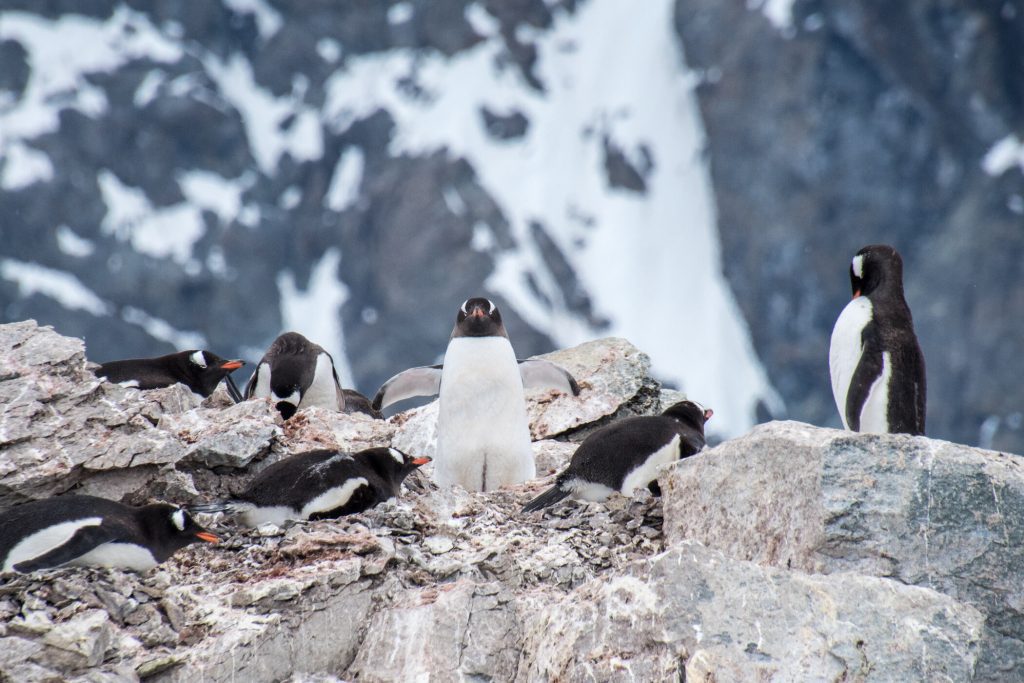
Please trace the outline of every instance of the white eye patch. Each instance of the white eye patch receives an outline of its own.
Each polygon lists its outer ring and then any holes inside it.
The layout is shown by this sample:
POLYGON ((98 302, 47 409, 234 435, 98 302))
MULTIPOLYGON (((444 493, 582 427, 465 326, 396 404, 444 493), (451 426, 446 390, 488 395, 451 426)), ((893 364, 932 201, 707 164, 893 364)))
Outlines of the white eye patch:
POLYGON ((852 263, 851 265, 853 273, 857 278, 863 279, 863 267, 864 255, 857 255, 852 259, 852 263))
POLYGON ((388 448, 389 452, 394 459, 400 464, 404 464, 405 460, 404 456, 399 450, 392 448, 388 448))
POLYGON ((185 527, 185 512, 183 509, 179 509, 171 515, 171 520, 174 525, 179 531, 183 531, 185 527))
POLYGON ((203 353, 201 350, 191 353, 190 358, 191 362, 197 365, 202 368, 207 368, 207 363, 203 353))
POLYGON ((496 307, 492 301, 488 300, 489 308, 489 314, 493 314, 496 308, 496 307))
POLYGON ((466 306, 469 300, 465 300, 467 301, 464 301, 460 309, 463 314, 468 315, 468 310, 467 312, 466 306))

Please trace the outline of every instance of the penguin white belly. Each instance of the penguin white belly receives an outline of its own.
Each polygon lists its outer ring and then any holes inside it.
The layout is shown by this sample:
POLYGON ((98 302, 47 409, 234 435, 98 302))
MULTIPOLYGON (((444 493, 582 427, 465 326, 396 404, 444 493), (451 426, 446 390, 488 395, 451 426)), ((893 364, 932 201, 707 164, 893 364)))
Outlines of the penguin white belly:
POLYGON ((88 526, 99 526, 102 522, 102 517, 90 517, 77 520, 55 524, 27 536, 20 541, 9 551, 2 568, 3 573, 13 571, 14 565, 37 558, 67 543, 75 534, 78 530, 88 526))
POLYGON ((155 567, 158 563, 150 551, 143 547, 132 543, 114 542, 109 542, 100 545, 87 553, 73 560, 68 564, 83 566, 94 566, 126 568, 139 572, 144 572, 155 567))
POLYGON ((888 414, 889 388, 892 372, 892 365, 889 352, 882 352, 882 371, 876 380, 872 384, 860 413, 860 433, 889 433, 888 414))
POLYGON ((863 349, 862 334, 864 327, 870 323, 873 317, 873 308, 869 299, 863 295, 851 300, 842 311, 834 327, 831 338, 829 356, 829 362, 833 394, 844 428, 849 429, 846 411, 846 402, 850 384, 861 357, 863 349))
POLYGON ((259 365, 256 371, 257 375, 257 379, 252 396, 255 398, 269 398, 272 392, 270 387, 271 373, 270 365, 264 362, 259 365))
POLYGON ((673 462, 679 459, 681 437, 677 434, 669 443, 649 455, 647 459, 639 466, 628 473, 623 481, 620 492, 630 497, 636 489, 645 487, 651 482, 657 479, 658 470, 661 465, 673 462))
POLYGON ((445 354, 439 400, 438 437, 434 476, 440 486, 458 484, 469 490, 480 491, 521 483, 536 476, 521 377, 512 346, 505 337, 459 337, 451 340, 445 354))
POLYGON ((298 405, 299 408, 317 406, 336 410, 340 410, 337 387, 334 377, 334 371, 333 364, 328 354, 322 352, 317 359, 313 380, 303 393, 301 400, 298 405))

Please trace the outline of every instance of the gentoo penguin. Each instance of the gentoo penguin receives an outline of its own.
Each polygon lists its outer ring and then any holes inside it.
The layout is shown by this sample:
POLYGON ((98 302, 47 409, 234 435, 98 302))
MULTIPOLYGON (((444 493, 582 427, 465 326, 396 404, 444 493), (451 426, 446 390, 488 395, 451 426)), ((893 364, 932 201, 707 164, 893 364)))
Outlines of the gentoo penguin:
POLYGON ((198 540, 215 543, 219 540, 216 536, 195 523, 189 514, 180 507, 161 503, 133 507, 109 500, 86 495, 68 495, 21 504, 0 514, 0 572, 28 572, 68 564, 125 568, 140 572, 146 571, 167 559, 178 550, 198 540))
POLYGON ((561 367, 544 360, 517 361, 497 307, 486 298, 471 298, 461 305, 442 365, 409 369, 389 379, 376 394, 372 407, 379 409, 409 397, 439 394, 439 407, 434 477, 441 486, 457 484, 471 491, 486 491, 502 486, 521 483, 536 476, 525 406, 524 387, 552 387, 578 396, 579 388, 574 378, 561 367))
POLYGON ((379 418, 380 414, 372 409, 365 410, 368 400, 352 390, 343 390, 335 368, 332 356, 320 346, 297 332, 285 332, 274 340, 261 360, 245 388, 245 398, 271 398, 284 419, 290 419, 299 408, 318 406, 345 412, 363 412, 379 418))
POLYGON ((418 467, 431 461, 429 457, 412 457, 394 448, 379 447, 350 454, 330 449, 319 449, 290 456, 262 470, 242 494, 233 500, 190 506, 192 512, 207 513, 223 511, 238 516, 245 525, 256 526, 266 523, 281 525, 287 520, 327 519, 360 512, 398 495, 403 480, 418 467))
POLYGON ((167 387, 180 382, 195 393, 205 397, 210 396, 220 382, 232 372, 246 364, 241 360, 226 360, 208 351, 202 350, 189 350, 157 357, 111 361, 103 364, 94 372, 97 376, 105 378, 111 382, 142 389, 151 389, 167 387))
POLYGON ((568 496, 593 501, 603 501, 615 491, 628 496, 637 488, 648 487, 656 494, 661 494, 656 481, 659 466, 697 453, 705 446, 704 425, 714 412, 691 401, 682 401, 671 406, 659 416, 640 416, 621 419, 599 429, 586 438, 574 453, 567 468, 557 476, 554 486, 524 506, 522 512, 532 512, 551 505, 568 496))
POLYGON ((911 313, 904 297, 902 278, 902 259, 895 249, 887 245, 871 245, 863 248, 852 259, 850 274, 853 297, 840 314, 832 331, 829 361, 833 393, 844 427, 856 432, 925 434, 926 385, 924 358, 914 331, 911 313))

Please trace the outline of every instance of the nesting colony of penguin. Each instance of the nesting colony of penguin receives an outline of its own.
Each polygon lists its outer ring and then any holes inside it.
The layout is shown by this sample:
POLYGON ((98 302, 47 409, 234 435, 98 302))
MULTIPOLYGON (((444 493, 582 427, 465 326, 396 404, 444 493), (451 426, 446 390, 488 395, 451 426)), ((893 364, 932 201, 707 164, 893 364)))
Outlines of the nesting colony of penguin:
MULTIPOLYGON (((517 359, 497 305, 485 297, 472 297, 460 305, 442 364, 405 369, 386 381, 371 400, 354 389, 343 387, 333 358, 322 346, 295 332, 285 332, 272 342, 241 392, 230 375, 246 361, 224 359, 207 350, 191 349, 159 357, 105 362, 95 370, 101 378, 143 391, 179 383, 207 398, 223 380, 233 400, 267 400, 285 422, 312 406, 340 412, 358 412, 379 420, 383 409, 415 396, 438 396, 437 443, 432 475, 437 485, 484 493, 536 479, 524 390, 543 387, 586 402, 578 381, 567 370, 549 361, 517 359)), ((66 495, 26 503, 0 512, 0 571, 29 572, 70 564, 117 567, 143 572, 171 558, 175 552, 195 542, 217 543, 218 536, 198 523, 193 515, 221 513, 242 527, 321 520, 359 512, 402 494, 404 480, 432 459, 421 453, 407 453, 393 446, 352 451, 320 449, 290 454, 262 470, 244 489, 230 498, 182 507, 171 501, 156 501, 140 507, 86 495, 66 495)), ((827 356, 835 401, 843 426, 851 431, 925 434, 925 365, 903 290, 903 263, 895 248, 871 244, 855 254, 848 268, 853 297, 837 318, 827 356)), ((699 454, 705 447, 705 424, 714 411, 694 400, 683 400, 652 416, 627 417, 610 422, 587 436, 544 493, 523 503, 523 514, 539 512, 570 498, 601 502, 616 493, 628 496, 643 488, 659 495, 658 477, 666 464, 699 454)), ((424 357, 433 357, 438 349, 423 349, 424 357)))

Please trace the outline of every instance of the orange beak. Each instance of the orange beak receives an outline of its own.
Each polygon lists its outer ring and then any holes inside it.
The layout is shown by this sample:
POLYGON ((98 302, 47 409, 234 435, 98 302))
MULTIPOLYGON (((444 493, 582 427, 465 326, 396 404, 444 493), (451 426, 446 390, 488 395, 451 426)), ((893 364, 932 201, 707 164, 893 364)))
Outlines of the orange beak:
POLYGON ((859 290, 855 290, 857 291, 854 291, 852 299, 855 299, 861 296, 861 291, 859 290))
POLYGON ((219 537, 212 533, 207 531, 199 531, 201 532, 196 532, 195 536, 201 540, 210 543, 215 544, 219 542, 219 537))
POLYGON ((230 360, 221 364, 221 369, 230 370, 234 370, 239 368, 245 365, 245 362, 241 360, 230 360))
POLYGON ((412 459, 411 463, 417 466, 421 466, 428 463, 433 459, 427 456, 423 456, 412 459))
POLYGON ((704 411, 704 417, 705 421, 709 420, 713 415, 715 411, 709 408, 704 411))

